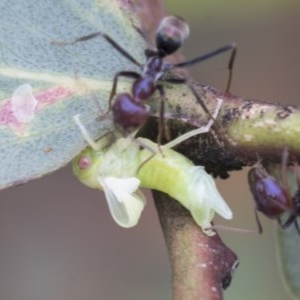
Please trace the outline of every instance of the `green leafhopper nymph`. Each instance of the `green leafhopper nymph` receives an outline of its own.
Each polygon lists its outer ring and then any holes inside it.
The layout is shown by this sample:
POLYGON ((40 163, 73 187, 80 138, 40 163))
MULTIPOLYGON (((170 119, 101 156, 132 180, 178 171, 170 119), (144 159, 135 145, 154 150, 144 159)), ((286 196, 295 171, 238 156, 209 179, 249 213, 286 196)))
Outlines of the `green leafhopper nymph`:
POLYGON ((110 211, 114 219, 120 226, 129 227, 136 225, 146 202, 145 198, 138 187, 145 187, 164 192, 178 201, 191 212, 194 219, 207 235, 215 234, 210 227, 215 211, 226 219, 232 219, 232 212, 217 190, 214 180, 211 175, 207 174, 203 166, 196 166, 184 156, 169 148, 169 144, 161 146, 163 154, 157 151, 158 145, 145 138, 137 138, 135 142, 132 138, 118 138, 115 143, 108 146, 109 141, 105 137, 96 143, 98 150, 88 147, 73 160, 73 171, 80 181, 91 188, 96 188, 104 191, 110 211), (156 150, 155 154, 151 149, 156 150))

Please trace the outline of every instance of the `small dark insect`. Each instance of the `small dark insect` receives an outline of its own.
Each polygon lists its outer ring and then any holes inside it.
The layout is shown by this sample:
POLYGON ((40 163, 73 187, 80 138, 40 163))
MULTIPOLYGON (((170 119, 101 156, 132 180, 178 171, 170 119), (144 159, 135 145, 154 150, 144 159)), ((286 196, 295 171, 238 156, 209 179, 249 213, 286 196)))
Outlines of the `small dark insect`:
MULTIPOLYGON (((232 51, 228 67, 229 69, 229 77, 227 87, 228 92, 231 80, 233 64, 236 53, 236 44, 230 44, 216 50, 184 62, 173 64, 164 61, 165 57, 175 53, 183 44, 189 34, 189 26, 182 18, 175 16, 168 16, 163 18, 158 27, 156 34, 156 45, 155 49, 145 49, 146 64, 139 63, 133 56, 109 36, 102 32, 96 32, 79 38, 71 42, 62 42, 54 41, 54 44, 67 45, 92 39, 101 36, 126 58, 134 64, 141 68, 141 72, 139 73, 132 71, 121 71, 114 75, 113 84, 109 99, 109 111, 112 110, 114 123, 116 127, 124 133, 128 133, 141 127, 147 121, 150 112, 148 107, 145 103, 154 93, 157 89, 160 94, 161 100, 158 140, 159 144, 164 128, 164 109, 165 91, 162 83, 167 82, 175 84, 186 84, 191 90, 199 103, 207 114, 212 118, 211 114, 189 81, 185 78, 173 78, 167 77, 167 73, 172 70, 178 68, 188 67, 230 50, 232 51), (120 93, 116 95, 117 85, 119 77, 125 77, 134 79, 130 93, 120 93)), ((138 30, 141 35, 145 38, 142 33, 138 30)))
POLYGON ((239 265, 239 261, 237 259, 234 264, 232 266, 230 270, 229 269, 227 273, 226 273, 222 279, 221 284, 223 290, 225 290, 230 286, 232 279, 233 276, 235 271, 239 265))
POLYGON ((255 201, 255 215, 258 226, 259 232, 261 234, 263 230, 258 215, 258 211, 262 213, 269 218, 276 219, 279 225, 283 230, 294 224, 295 228, 300 236, 300 229, 297 221, 297 217, 300 216, 300 185, 299 178, 297 178, 298 188, 294 195, 292 197, 286 178, 286 170, 288 155, 286 148, 283 153, 281 171, 281 179, 279 180, 269 174, 263 167, 260 162, 251 168, 248 174, 248 182, 255 201), (289 216, 285 222, 282 222, 281 218, 284 213, 288 213, 289 216))

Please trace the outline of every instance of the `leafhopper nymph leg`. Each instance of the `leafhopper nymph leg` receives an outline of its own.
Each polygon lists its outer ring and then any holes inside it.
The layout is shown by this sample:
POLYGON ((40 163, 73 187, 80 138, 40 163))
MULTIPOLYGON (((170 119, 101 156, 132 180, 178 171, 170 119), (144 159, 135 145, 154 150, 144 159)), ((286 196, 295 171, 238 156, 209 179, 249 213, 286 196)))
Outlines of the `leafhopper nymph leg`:
POLYGON ((186 133, 176 138, 168 143, 164 145, 162 145, 162 149, 165 149, 172 148, 186 140, 192 137, 200 134, 209 132, 215 121, 221 108, 223 101, 223 99, 219 98, 217 98, 217 104, 214 112, 212 115, 212 117, 204 127, 200 127, 186 133))
POLYGON ((98 151, 101 146, 93 140, 88 132, 85 127, 80 120, 80 115, 78 114, 73 117, 74 120, 81 132, 86 141, 93 150, 98 151))
MULTIPOLYGON (((142 163, 139 167, 137 171, 139 171, 156 153, 160 152, 164 153, 164 150, 172 148, 186 140, 192 137, 200 134, 209 132, 215 121, 221 108, 223 101, 223 99, 219 98, 217 98, 217 104, 214 112, 212 115, 212 117, 205 126, 200 127, 181 135, 176 138, 168 143, 164 145, 158 145, 158 150, 153 153, 144 161, 142 163)), ((136 140, 140 142, 141 142, 141 138, 137 138, 136 140)))

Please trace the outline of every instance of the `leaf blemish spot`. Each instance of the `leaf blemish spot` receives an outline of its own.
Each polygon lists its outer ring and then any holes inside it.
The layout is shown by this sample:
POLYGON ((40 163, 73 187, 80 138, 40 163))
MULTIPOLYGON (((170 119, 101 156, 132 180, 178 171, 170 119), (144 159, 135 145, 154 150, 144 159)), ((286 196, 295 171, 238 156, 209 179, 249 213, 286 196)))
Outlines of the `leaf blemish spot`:
POLYGON ((44 151, 45 153, 49 153, 53 151, 53 148, 49 146, 45 147, 44 151))

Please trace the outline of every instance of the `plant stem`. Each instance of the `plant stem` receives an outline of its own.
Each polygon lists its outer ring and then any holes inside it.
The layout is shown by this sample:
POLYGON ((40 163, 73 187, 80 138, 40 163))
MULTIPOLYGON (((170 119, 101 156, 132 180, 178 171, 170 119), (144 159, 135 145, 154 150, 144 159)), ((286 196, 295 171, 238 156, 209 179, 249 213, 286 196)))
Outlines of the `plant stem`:
POLYGON ((234 271, 238 264, 237 256, 228 248, 223 243, 219 236, 208 237, 194 221, 189 212, 176 201, 164 194, 158 192, 154 192, 155 203, 163 230, 167 246, 172 269, 173 300, 218 300, 223 299, 223 294, 222 290, 229 286, 234 271))

